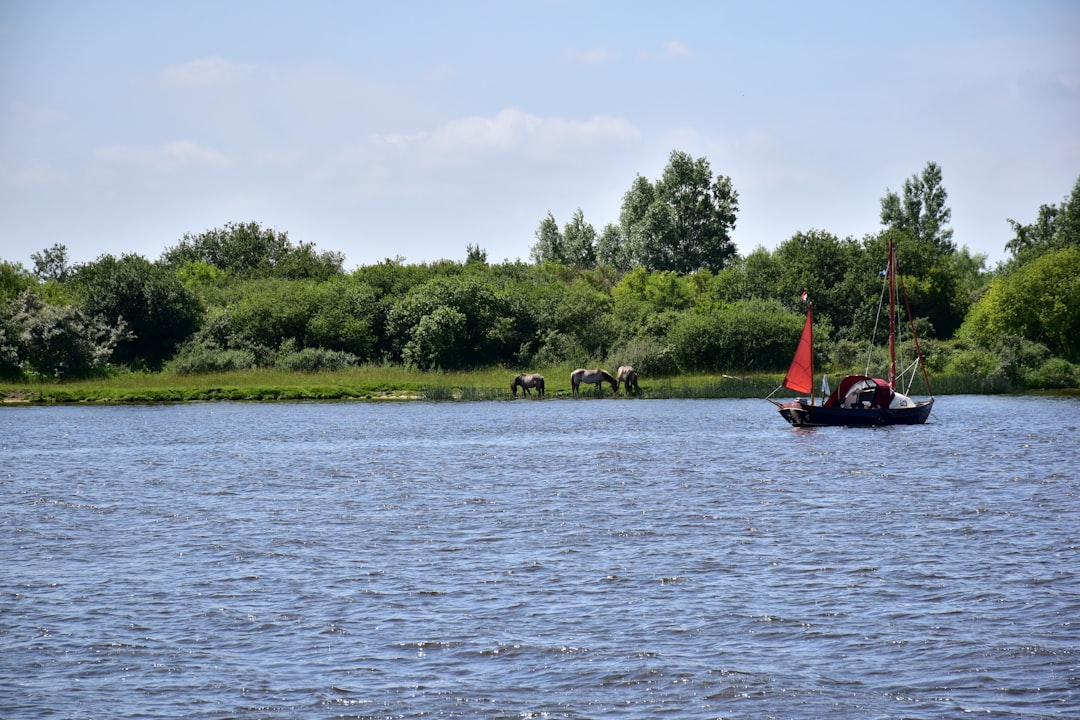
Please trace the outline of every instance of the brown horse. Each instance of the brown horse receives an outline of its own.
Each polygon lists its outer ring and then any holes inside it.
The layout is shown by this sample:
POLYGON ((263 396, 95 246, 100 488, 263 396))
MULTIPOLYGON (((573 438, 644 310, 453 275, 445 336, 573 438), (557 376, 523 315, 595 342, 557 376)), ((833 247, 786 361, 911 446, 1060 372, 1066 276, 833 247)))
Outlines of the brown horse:
POLYGON ((624 384, 625 392, 637 394, 639 390, 638 377, 637 371, 631 366, 619 366, 617 373, 617 382, 624 384))
POLYGON ((613 391, 617 393, 618 389, 618 380, 603 369, 577 369, 571 375, 572 392, 577 393, 581 384, 584 383, 596 385, 598 390, 602 388, 602 382, 608 382, 612 387, 613 391))
POLYGON ((535 374, 519 374, 511 382, 510 388, 515 398, 519 385, 522 389, 524 395, 530 395, 530 388, 535 388, 539 396, 545 395, 545 383, 543 375, 535 374))

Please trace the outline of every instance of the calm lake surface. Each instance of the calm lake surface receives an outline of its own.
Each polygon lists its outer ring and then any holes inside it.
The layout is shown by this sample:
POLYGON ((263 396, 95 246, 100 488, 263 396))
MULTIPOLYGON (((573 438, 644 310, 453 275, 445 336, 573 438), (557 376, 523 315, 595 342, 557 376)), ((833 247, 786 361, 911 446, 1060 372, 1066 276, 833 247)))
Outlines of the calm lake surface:
POLYGON ((1073 398, 943 396, 925 427, 793 430, 765 400, 530 400, 472 402, 234 403, 122 407, 0 407, 0 716, 6 718, 811 718, 1078 717, 1080 699, 1080 400, 1073 398))

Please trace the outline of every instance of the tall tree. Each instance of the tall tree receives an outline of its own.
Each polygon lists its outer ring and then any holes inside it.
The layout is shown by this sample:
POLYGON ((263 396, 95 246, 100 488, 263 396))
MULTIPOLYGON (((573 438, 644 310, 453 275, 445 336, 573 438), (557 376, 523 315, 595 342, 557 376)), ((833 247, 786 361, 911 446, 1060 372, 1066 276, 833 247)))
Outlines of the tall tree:
POLYGON ((836 326, 849 326, 857 306, 865 297, 859 294, 862 289, 859 284, 853 285, 849 280, 852 269, 860 258, 861 249, 856 241, 850 238, 842 240, 827 231, 812 230, 797 233, 777 247, 774 258, 780 275, 776 287, 781 301, 791 309, 802 309, 795 303, 802 291, 807 291, 814 304, 815 317, 829 317, 836 326))
POLYGON ((903 183, 903 198, 888 189, 881 201, 881 223, 891 229, 903 231, 919 241, 932 245, 945 252, 955 252, 955 246, 952 240, 953 230, 947 226, 951 219, 951 209, 946 205, 947 193, 942 184, 942 172, 940 166, 931 161, 927 163, 921 175, 915 174, 903 183))
POLYGON ((629 270, 632 266, 632 260, 620 227, 612 223, 608 223, 602 230, 597 240, 597 263, 604 265, 608 265, 622 271, 629 270))
POLYGON ((474 245, 470 243, 467 246, 467 250, 466 265, 487 265, 487 251, 481 248, 478 244, 474 245))
POLYGON ((31 258, 34 263, 34 273, 40 280, 54 280, 60 282, 66 281, 70 274, 70 267, 68 261, 68 254, 66 246, 62 244, 56 244, 38 253, 32 253, 31 258))
POLYGON ((585 221, 582 210, 578 208, 570 220, 564 227, 562 235, 564 242, 564 264, 582 268, 595 268, 597 251, 596 232, 593 226, 585 221))
POLYGON ((624 197, 621 222, 636 263, 650 270, 670 270, 685 273, 706 269, 716 272, 724 268, 736 255, 736 249, 730 235, 735 225, 738 208, 738 196, 729 177, 719 176, 714 179, 710 165, 705 158, 694 159, 685 152, 673 151, 661 178, 652 186, 640 175, 624 197))
POLYGON ((1016 235, 1005 246, 1013 255, 1015 260, 1020 264, 1033 260, 1050 250, 1080 245, 1080 178, 1078 178, 1069 197, 1065 198, 1060 205, 1046 204, 1040 206, 1036 222, 1024 225, 1012 219, 1008 220, 1016 235))
POLYGON ((564 240, 553 214, 549 211, 547 215, 540 223, 535 233, 537 242, 531 247, 530 254, 532 260, 538 264, 546 262, 553 262, 562 263, 564 259, 564 240))

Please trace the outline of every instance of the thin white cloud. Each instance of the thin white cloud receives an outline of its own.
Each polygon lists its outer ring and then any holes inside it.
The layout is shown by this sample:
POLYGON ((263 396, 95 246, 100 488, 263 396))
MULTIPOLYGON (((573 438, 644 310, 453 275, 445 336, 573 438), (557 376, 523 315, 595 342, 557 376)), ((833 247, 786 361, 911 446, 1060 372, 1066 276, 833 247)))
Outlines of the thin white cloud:
POLYGON ((659 49, 640 50, 638 54, 638 59, 644 62, 655 62, 675 60, 691 57, 694 54, 690 47, 681 41, 673 39, 667 41, 661 45, 659 49))
POLYGON ((54 166, 43 163, 34 163, 18 171, 14 176, 14 181, 17 185, 43 187, 63 184, 68 181, 68 174, 63 170, 54 166))
POLYGON ((440 63, 429 68, 427 72, 427 76, 429 80, 437 82, 444 82, 456 79, 460 74, 458 69, 453 65, 446 63, 440 63))
POLYGON ((585 121, 575 121, 554 117, 542 117, 524 112, 515 108, 508 108, 490 117, 474 116, 454 121, 432 131, 384 136, 382 140, 386 145, 403 149, 417 149, 444 154, 477 151, 521 151, 531 155, 555 153, 592 146, 635 142, 639 137, 639 130, 629 122, 621 118, 606 116, 595 116, 585 121))
POLYGON ((106 146, 95 151, 94 156, 97 160, 110 164, 138 166, 161 171, 169 171, 187 167, 198 167, 214 169, 228 169, 236 164, 234 160, 224 153, 189 140, 179 140, 166 143, 156 148, 139 147, 124 145, 106 146))
POLYGON ((234 161, 226 155, 214 149, 202 146, 192 141, 175 141, 163 145, 161 149, 162 155, 170 161, 179 165, 193 165, 220 169, 234 166, 234 161))
POLYGON ((613 62, 618 59, 619 54, 617 51, 604 47, 598 47, 586 49, 581 49, 574 47, 564 48, 560 56, 564 62, 577 65, 603 65, 613 62))
POLYGON ((166 85, 184 87, 203 87, 230 84, 242 78, 253 68, 249 65, 234 63, 222 58, 204 58, 177 65, 171 66, 162 71, 160 78, 166 85))
POLYGON ((51 108, 18 101, 11 104, 11 115, 17 124, 28 127, 41 127, 59 123, 66 119, 66 115, 61 111, 51 108))
POLYGON ((663 49, 664 55, 669 58, 676 58, 689 56, 693 53, 688 46, 680 41, 676 40, 670 40, 664 44, 663 49))

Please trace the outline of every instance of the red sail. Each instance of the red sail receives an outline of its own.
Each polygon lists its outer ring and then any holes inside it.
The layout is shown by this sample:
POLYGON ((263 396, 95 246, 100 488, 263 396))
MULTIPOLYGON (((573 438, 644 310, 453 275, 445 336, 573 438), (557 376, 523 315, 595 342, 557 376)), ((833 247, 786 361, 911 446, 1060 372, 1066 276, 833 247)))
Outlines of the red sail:
POLYGON ((813 352, 812 329, 812 305, 808 310, 806 321, 797 350, 783 382, 784 386, 798 393, 811 393, 813 386, 813 365, 812 356, 813 352))

